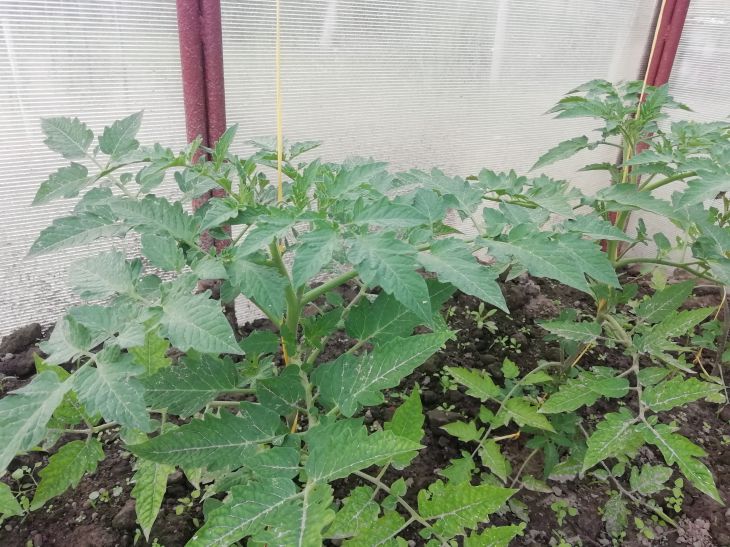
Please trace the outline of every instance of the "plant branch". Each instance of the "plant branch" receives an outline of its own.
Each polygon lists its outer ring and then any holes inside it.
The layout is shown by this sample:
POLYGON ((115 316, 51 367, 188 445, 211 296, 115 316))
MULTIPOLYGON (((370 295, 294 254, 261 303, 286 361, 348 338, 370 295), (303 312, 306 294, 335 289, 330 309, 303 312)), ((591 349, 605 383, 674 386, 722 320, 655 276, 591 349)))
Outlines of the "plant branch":
POLYGON ((660 259, 637 257, 633 257, 631 258, 627 258, 614 261, 614 265, 615 269, 632 264, 641 264, 641 263, 662 265, 682 269, 700 278, 711 281, 717 282, 715 279, 697 270, 692 268, 685 264, 660 259))
MULTIPOLYGON (((502 411, 506 403, 512 396, 517 389, 522 385, 524 377, 517 382, 515 384, 500 402, 500 404, 495 414, 495 418, 502 411)), ((490 425, 479 441, 471 456, 473 459, 486 441, 494 428, 493 424, 490 425)), ((533 373, 543 369, 558 366, 560 366, 560 363, 547 362, 538 366, 530 372, 533 373)))
MULTIPOLYGON (((400 496, 394 496, 398 502, 408 513, 413 521, 417 522, 426 528, 432 531, 433 533, 444 546, 448 546, 447 540, 440 536, 427 521, 423 518, 400 496)), ((359 477, 370 482, 380 489, 386 492, 390 495, 393 495, 389 487, 377 478, 360 471, 356 471, 354 474, 359 477)))
POLYGON ((358 276, 358 274, 354 269, 348 272, 333 278, 319 286, 307 292, 305 292, 301 299, 301 304, 303 305, 315 300, 324 294, 337 287, 358 276))
POLYGON ((670 183, 694 176, 696 176, 696 171, 688 171, 679 173, 652 183, 647 182, 644 186, 640 188, 643 191, 649 192, 670 183))
MULTIPOLYGON (((599 463, 603 467, 614 484, 621 493, 636 504, 644 507, 657 515, 676 528, 679 525, 661 509, 645 502, 640 498, 636 496, 625 488, 611 472, 609 468, 603 460, 599 463)), ((589 436, 582 424, 578 424, 581 431, 587 440, 589 436)))
POLYGON ((120 425, 116 422, 109 422, 98 426, 92 427, 85 429, 60 429, 54 431, 60 431, 66 434, 74 434, 85 435, 90 436, 96 433, 117 427, 120 425))

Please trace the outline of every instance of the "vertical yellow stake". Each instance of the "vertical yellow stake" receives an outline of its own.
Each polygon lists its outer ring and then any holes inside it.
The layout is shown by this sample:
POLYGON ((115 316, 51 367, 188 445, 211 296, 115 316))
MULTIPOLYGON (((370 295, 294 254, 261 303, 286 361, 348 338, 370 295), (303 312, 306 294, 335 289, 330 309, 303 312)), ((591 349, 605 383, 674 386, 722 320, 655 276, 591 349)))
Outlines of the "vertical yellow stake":
MULTIPOLYGON (((282 105, 281 90, 281 71, 280 30, 280 0, 276 0, 275 21, 275 85, 276 107, 277 143, 277 203, 283 202, 283 177, 282 173, 283 155, 282 105)), ((281 345, 285 366, 289 365, 289 356, 284 339, 282 336, 281 345)), ((291 425, 291 431, 295 432, 298 426, 298 412, 297 412, 291 425)), ((283 245, 280 245, 280 249, 283 249, 283 245)))
MULTIPOLYGON (((277 203, 283 202, 283 177, 282 173, 283 153, 282 109, 281 88, 281 61, 280 38, 280 0, 276 0, 275 17, 275 88, 277 139, 277 203)), ((286 366, 289 362, 289 357, 283 337, 281 341, 283 355, 286 366)))
POLYGON ((275 85, 276 107, 277 141, 277 202, 283 202, 283 178, 282 174, 283 152, 282 110, 281 85, 281 62, 280 39, 280 0, 276 0, 275 25, 275 85))

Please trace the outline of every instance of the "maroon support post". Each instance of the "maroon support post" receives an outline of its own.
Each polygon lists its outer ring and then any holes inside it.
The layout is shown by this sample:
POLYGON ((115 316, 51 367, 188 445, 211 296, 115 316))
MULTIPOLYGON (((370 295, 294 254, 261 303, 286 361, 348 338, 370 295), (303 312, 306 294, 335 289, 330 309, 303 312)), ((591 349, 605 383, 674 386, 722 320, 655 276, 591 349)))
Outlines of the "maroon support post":
MULTIPOLYGON (((201 136, 203 146, 212 146, 224 132, 226 127, 221 11, 219 0, 177 0, 177 15, 187 136, 189 142, 201 136)), ((221 195, 224 191, 220 189, 204 194, 193 201, 193 209, 198 208, 212 196, 221 195)), ((205 249, 210 246, 212 239, 206 238, 202 243, 205 249)), ((215 241, 216 247, 220 248, 226 245, 226 241, 215 241)))
POLYGON ((654 54, 647 69, 647 84, 653 86, 661 86, 668 82, 677 52, 683 29, 690 3, 690 0, 667 0, 661 20, 657 22, 659 29, 654 54))

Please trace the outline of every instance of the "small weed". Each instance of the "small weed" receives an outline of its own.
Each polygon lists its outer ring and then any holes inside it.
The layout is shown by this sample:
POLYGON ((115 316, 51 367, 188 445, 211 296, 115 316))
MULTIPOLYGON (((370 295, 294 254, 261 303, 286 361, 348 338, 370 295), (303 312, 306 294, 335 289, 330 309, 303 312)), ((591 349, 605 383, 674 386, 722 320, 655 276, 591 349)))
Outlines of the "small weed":
POLYGON ((485 310, 485 306, 482 301, 479 305, 477 310, 470 310, 467 312, 473 319, 478 329, 482 329, 486 328, 491 334, 495 334, 498 329, 496 323, 488 318, 492 317, 496 313, 496 309, 485 310))
POLYGON ((577 508, 571 505, 565 500, 558 500, 549 505, 555 514, 559 526, 563 526, 564 523, 567 517, 572 517, 577 516, 578 512, 577 508))

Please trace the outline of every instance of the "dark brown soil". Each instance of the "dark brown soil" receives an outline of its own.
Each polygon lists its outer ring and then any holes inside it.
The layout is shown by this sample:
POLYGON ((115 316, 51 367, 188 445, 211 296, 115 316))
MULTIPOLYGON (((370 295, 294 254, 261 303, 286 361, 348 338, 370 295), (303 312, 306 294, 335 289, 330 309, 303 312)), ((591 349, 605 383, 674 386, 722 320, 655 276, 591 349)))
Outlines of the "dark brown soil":
MULTIPOLYGON (((402 395, 419 384, 427 417, 424 449, 408 468, 400 472, 392 470, 385 475, 386 483, 403 475, 410 484, 409 493, 415 492, 439 478, 438 473, 470 447, 445 434, 440 426, 461 417, 476 417, 478 402, 456 389, 443 390, 440 370, 447 365, 486 369, 499 381, 502 361, 507 356, 524 371, 533 369, 539 360, 560 358, 558 345, 545 342, 536 320, 555 316, 565 307, 592 313, 592 302, 582 293, 547 282, 523 278, 503 284, 512 316, 499 313, 492 317, 498 326, 495 334, 477 327, 469 311, 478 309, 477 299, 458 293, 446 305, 450 326, 458 331, 458 338, 390 393, 384 406, 366 410, 365 422, 375 428, 391 417, 402 395)), ((104 438, 107 456, 94 475, 83 479, 78 488, 52 500, 46 507, 23 518, 8 519, 0 529, 0 547, 65 546, 111 547, 149 544, 136 531, 133 502, 130 495, 133 459, 123 449, 112 430, 104 438), (102 494, 92 503, 89 495, 95 492, 102 494)), ((611 545, 599 511, 607 499, 612 485, 587 478, 579 481, 549 482, 551 493, 520 491, 515 498, 525 505, 518 517, 530 517, 524 534, 511 545, 538 546, 557 545, 559 535, 572 545, 611 545), (560 526, 550 505, 557 500, 566 500, 580 511, 560 526)), ((730 512, 688 485, 680 515, 668 511, 680 524, 678 529, 654 526, 655 540, 639 537, 630 517, 628 535, 620 545, 730 547, 730 512)), ((722 498, 730 501, 730 446, 728 442, 730 411, 727 407, 719 415, 717 406, 698 402, 673 415, 685 433, 709 452, 705 461, 713 471, 722 498)), ((188 497, 193 487, 178 473, 171 477, 163 507, 150 536, 164 547, 182 546, 191 537, 203 514, 197 505, 186 506, 178 500, 188 497)), ((3 363, 28 359, 41 335, 36 326, 13 338, 12 350, 0 355, 0 372, 9 376, 12 369, 3 363)), ((524 437, 502 444, 515 470, 520 467, 531 450, 524 445, 529 439, 524 437)), ((10 471, 25 466, 40 471, 50 454, 37 452, 14 459, 10 471)), ((588 352, 583 362, 623 367, 625 358, 617 353, 588 352)), ((334 336, 320 358, 324 361, 337 355, 353 343, 345 337, 334 336)), ((26 374, 16 374, 0 379, 3 394, 27 384, 26 374)), ((542 461, 538 454, 526 464, 523 473, 542 478, 542 461)), ((584 417, 589 422, 613 408, 606 405, 589 408, 584 417)), ((7 476, 1 479, 15 488, 22 484, 33 492, 33 479, 27 475, 18 482, 7 476)), ((348 480, 335 484, 337 496, 344 496, 358 481, 348 480)), ((512 511, 494 518, 496 524, 516 523, 520 520, 512 511)), ((717 294, 697 296, 700 306, 718 302, 717 294)), ((631 513, 648 523, 652 521, 644 511, 630 505, 631 513)), ((651 451, 642 448, 641 459, 659 462, 651 451)), ((424 543, 413 531, 406 531, 414 546, 424 543)), ((249 333, 254 325, 245 325, 241 331, 249 333)))

